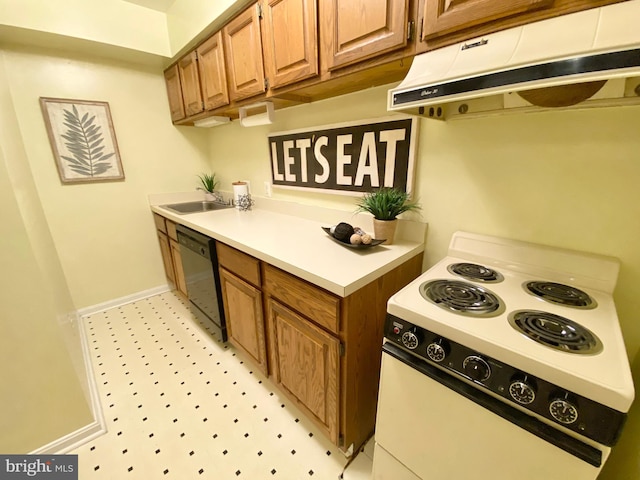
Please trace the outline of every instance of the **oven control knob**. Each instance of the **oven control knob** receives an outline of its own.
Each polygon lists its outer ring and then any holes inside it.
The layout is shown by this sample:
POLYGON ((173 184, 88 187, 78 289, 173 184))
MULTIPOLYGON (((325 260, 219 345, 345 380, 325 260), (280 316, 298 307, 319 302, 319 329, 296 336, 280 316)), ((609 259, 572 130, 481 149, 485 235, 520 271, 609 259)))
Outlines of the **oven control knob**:
POLYGON ((449 353, 450 349, 447 341, 443 339, 437 339, 429 344, 426 349, 427 356, 434 362, 439 363, 443 361, 449 353))
POLYGON ((419 344, 419 340, 416 328, 414 327, 404 333, 401 338, 403 344, 407 349, 413 350, 417 348, 419 344))
POLYGON ((485 382, 491 375, 491 369, 488 363, 484 359, 476 355, 472 355, 465 358, 463 362, 463 369, 466 374, 473 380, 480 382, 485 382))
POLYGON ((570 400, 566 394, 563 398, 556 398, 551 401, 549 405, 549 411, 552 417, 559 422, 566 425, 574 423, 578 418, 578 409, 574 401, 570 400))
POLYGON ((535 400, 536 394, 536 388, 534 382, 526 378, 515 377, 512 380, 509 387, 509 394, 518 403, 525 405, 531 404, 535 400))

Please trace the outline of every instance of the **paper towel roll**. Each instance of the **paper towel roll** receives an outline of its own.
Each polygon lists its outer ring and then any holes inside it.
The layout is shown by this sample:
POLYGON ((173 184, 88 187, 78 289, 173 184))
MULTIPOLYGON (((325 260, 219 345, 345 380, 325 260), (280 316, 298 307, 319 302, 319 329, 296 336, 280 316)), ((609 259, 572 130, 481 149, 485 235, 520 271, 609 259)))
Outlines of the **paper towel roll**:
POLYGON ((246 182, 239 181, 232 183, 233 189, 233 197, 236 208, 240 208, 240 196, 243 195, 245 196, 249 194, 248 190, 248 186, 246 182))

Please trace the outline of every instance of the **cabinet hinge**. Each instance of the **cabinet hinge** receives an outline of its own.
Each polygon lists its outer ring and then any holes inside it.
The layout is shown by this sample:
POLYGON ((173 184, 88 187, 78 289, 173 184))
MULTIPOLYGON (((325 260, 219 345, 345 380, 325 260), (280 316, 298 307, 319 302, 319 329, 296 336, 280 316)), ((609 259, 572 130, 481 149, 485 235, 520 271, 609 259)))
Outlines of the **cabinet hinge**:
POLYGON ((269 79, 265 77, 264 82, 265 90, 268 90, 269 88, 269 79))
POLYGON ((421 42, 423 41, 424 25, 424 20, 420 22, 420 30, 419 34, 418 41, 421 42))
POLYGON ((415 21, 412 20, 408 23, 407 28, 407 40, 409 41, 413 41, 415 30, 415 21))
POLYGON ((263 18, 262 13, 262 7, 261 3, 257 3, 256 8, 257 6, 257 12, 258 18, 263 18))
POLYGON ((343 343, 340 343, 339 346, 339 356, 345 356, 345 347, 343 343))
POLYGON ((338 438, 338 446, 344 446, 344 437, 341 433, 338 438))

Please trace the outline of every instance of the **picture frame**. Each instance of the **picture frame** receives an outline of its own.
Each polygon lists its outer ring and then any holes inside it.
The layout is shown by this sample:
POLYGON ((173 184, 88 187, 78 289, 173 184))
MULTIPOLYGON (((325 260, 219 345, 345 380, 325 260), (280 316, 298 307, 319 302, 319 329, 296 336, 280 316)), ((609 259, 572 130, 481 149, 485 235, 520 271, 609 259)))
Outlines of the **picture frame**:
POLYGON ((125 176, 121 161, 108 102, 40 97, 40 103, 44 118, 48 136, 61 182, 67 184, 124 180, 125 176))

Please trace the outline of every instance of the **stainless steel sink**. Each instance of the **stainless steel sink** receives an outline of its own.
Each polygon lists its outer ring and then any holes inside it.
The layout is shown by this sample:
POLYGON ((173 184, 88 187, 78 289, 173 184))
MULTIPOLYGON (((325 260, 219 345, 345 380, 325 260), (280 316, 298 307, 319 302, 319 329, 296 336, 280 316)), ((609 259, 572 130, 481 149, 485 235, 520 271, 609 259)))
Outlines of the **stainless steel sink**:
POLYGON ((193 202, 189 202, 163 205, 161 207, 175 212, 181 215, 185 214, 202 212, 232 208, 232 205, 222 203, 205 201, 197 201, 193 202))

